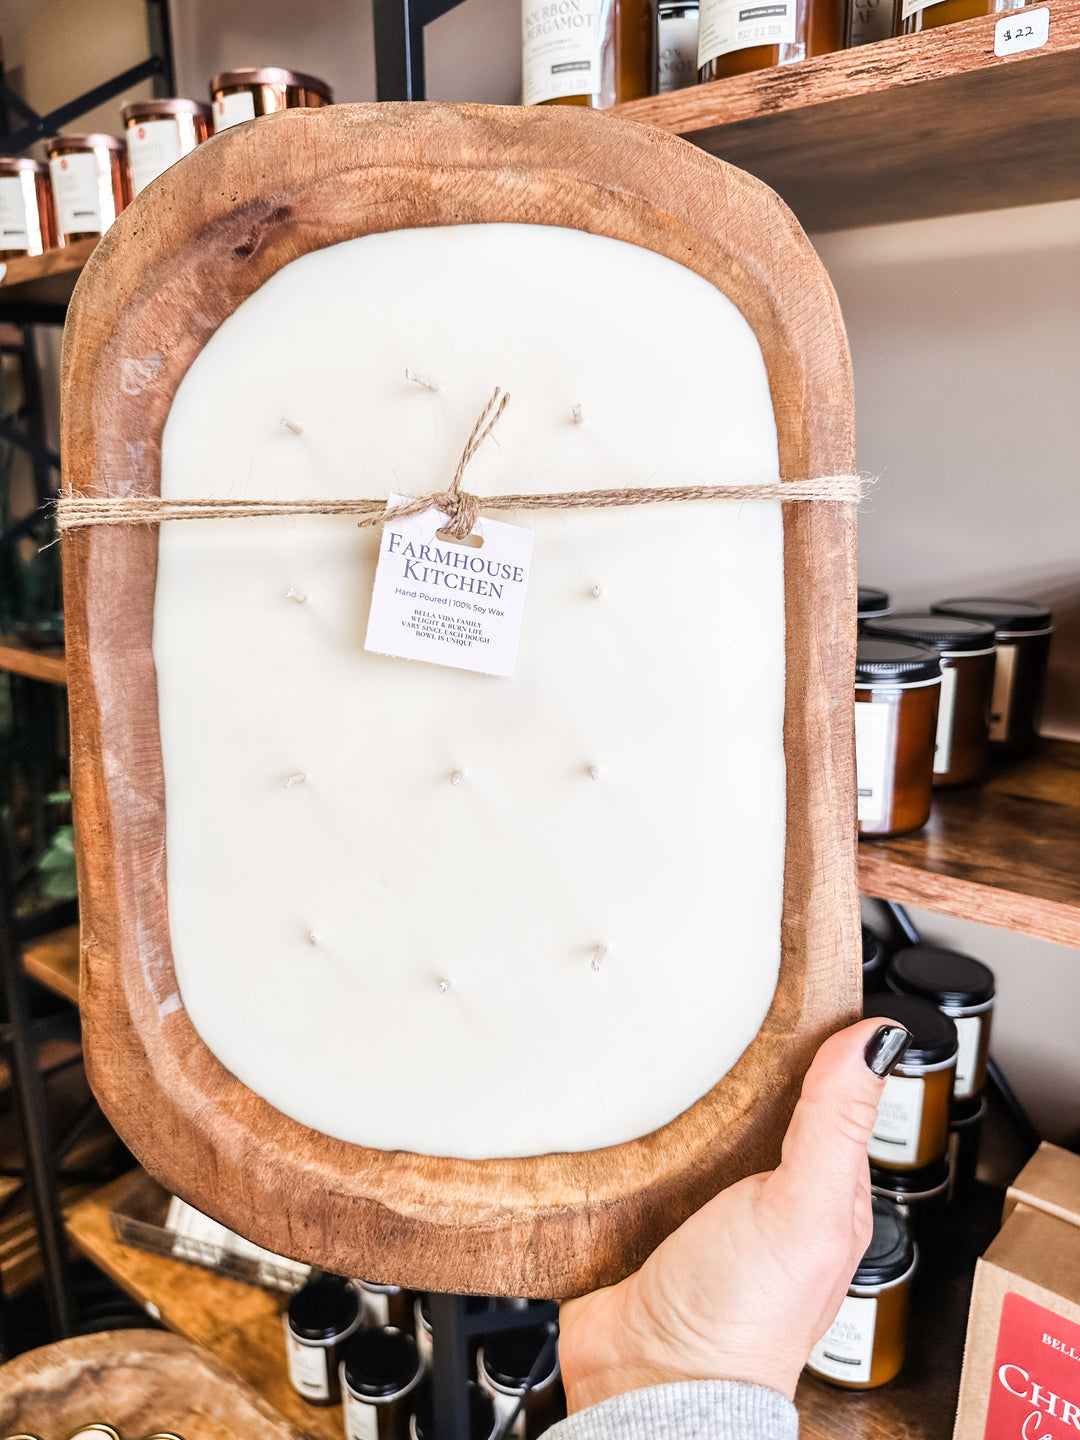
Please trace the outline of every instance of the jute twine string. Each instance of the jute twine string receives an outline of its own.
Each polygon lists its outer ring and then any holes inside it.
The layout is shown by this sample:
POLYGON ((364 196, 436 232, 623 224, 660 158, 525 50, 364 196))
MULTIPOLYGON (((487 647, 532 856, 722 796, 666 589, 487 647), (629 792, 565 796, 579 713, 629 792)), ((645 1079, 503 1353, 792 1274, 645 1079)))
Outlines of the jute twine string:
POLYGON ((867 483, 858 475, 846 474, 752 484, 701 485, 500 495, 481 498, 460 490, 460 484, 469 462, 491 433, 509 402, 509 394, 496 387, 469 437, 449 488, 388 508, 385 499, 188 499, 166 500, 156 496, 103 497, 93 498, 64 493, 56 504, 57 527, 61 533, 94 526, 153 525, 172 520, 253 518, 263 516, 361 516, 361 527, 420 514, 434 508, 449 517, 443 533, 462 541, 473 532, 480 511, 622 508, 657 503, 710 500, 859 503, 867 483))

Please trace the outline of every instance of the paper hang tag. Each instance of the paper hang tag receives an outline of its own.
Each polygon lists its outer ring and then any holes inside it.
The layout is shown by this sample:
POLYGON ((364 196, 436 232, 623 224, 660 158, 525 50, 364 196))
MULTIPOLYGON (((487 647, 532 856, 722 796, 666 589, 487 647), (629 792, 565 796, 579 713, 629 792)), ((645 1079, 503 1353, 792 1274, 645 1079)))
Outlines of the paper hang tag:
MULTIPOLYGON (((421 514, 384 522, 365 644, 366 651, 511 678, 514 674, 533 544, 532 530, 479 517, 473 531, 483 545, 438 538, 438 532, 449 523, 448 516, 434 508, 421 514)), ((391 495, 387 509, 407 503, 404 497, 391 495)))

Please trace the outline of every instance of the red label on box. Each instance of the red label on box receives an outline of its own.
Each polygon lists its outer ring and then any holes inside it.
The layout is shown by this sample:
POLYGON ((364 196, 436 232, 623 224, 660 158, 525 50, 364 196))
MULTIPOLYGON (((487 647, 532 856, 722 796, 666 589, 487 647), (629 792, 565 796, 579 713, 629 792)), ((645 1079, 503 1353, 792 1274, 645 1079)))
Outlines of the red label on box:
POLYGON ((1007 1293, 1003 1304, 984 1440, 1073 1440, 1080 1434, 1080 1326, 1016 1293, 1007 1293))

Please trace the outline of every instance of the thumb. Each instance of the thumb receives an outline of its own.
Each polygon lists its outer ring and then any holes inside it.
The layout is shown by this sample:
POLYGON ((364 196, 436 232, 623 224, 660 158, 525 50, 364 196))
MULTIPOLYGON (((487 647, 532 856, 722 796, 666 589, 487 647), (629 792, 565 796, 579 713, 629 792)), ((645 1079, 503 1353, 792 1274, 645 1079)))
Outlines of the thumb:
POLYGON ((873 1130, 885 1077, 906 1050, 911 1033, 899 1023, 873 1018, 854 1025, 828 1038, 819 1050, 806 1075, 802 1090, 783 1143, 781 1164, 770 1178, 769 1187, 778 1203, 795 1203, 810 1224, 824 1223, 851 1212, 852 1202, 867 1174, 867 1146, 873 1130))

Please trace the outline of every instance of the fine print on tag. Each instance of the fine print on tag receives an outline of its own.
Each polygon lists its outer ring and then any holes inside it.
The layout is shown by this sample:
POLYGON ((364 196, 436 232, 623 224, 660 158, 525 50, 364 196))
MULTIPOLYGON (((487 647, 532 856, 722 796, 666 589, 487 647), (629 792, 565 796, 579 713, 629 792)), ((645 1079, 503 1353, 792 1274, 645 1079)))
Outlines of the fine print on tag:
MULTIPOLYGON (((384 522, 365 645, 366 651, 507 677, 514 674, 533 544, 532 530, 479 517, 469 543, 439 538, 438 532, 449 523, 446 515, 432 508, 422 514, 384 522)), ((388 509, 408 502, 402 497, 390 496, 388 509)))
POLYGON ((997 58, 1043 47, 1048 41, 1050 13, 1048 8, 1043 7, 1036 9, 1023 9, 1002 17, 995 25, 994 53, 997 58))

